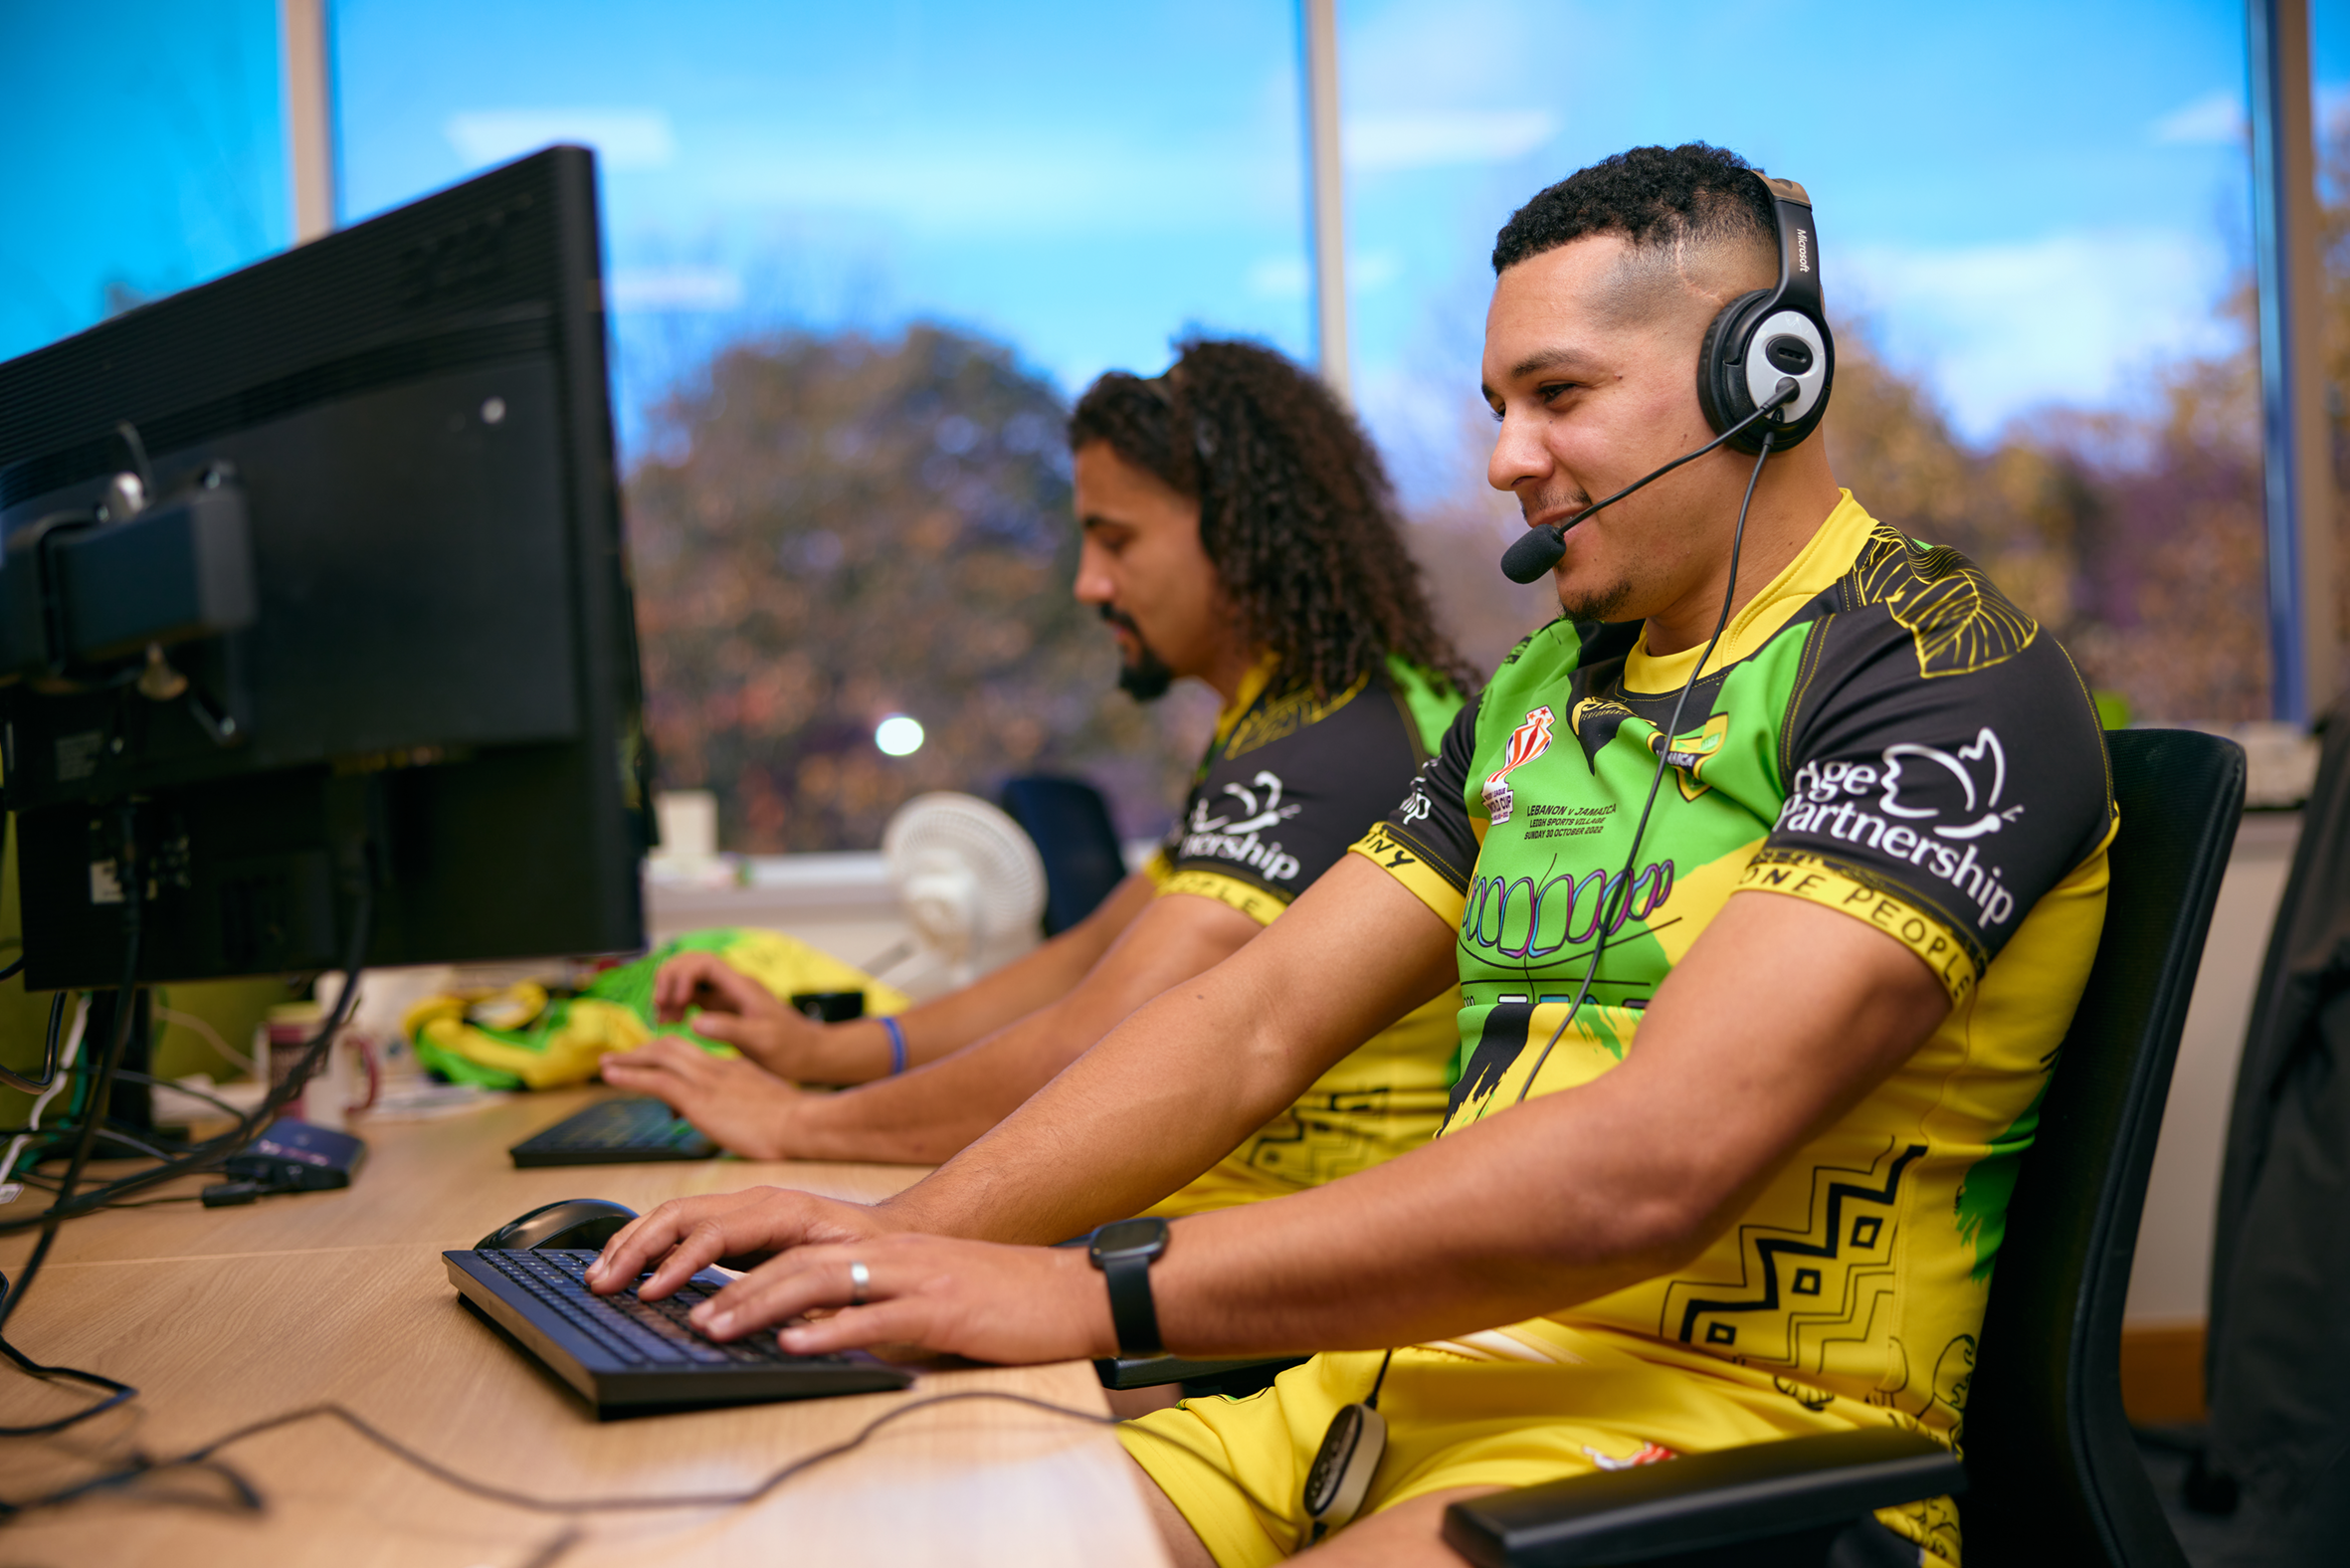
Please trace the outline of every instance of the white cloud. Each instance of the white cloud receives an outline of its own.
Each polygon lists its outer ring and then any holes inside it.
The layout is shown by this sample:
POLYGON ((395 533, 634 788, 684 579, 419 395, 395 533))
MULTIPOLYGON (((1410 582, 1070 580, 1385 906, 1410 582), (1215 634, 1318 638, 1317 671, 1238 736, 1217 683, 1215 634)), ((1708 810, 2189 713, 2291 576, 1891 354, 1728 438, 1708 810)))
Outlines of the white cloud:
POLYGON ((1489 102, 1504 73, 1530 70, 1535 80, 1556 83, 1588 61, 1580 44, 1595 31, 1584 13, 1595 8, 1565 0, 1445 0, 1440 4, 1420 3, 1350 6, 1341 34, 1342 105, 1355 111, 1470 106, 1489 102))
MULTIPOLYGON (((2250 132, 2249 114, 2238 93, 2219 89, 2155 120, 2149 128, 2150 139, 2158 144, 2193 145, 2242 145, 2250 132)), ((2329 136, 2339 134, 2350 125, 2350 84, 2320 83, 2314 87, 2312 109, 2319 133, 2329 136)))
POLYGON ((1237 210, 1290 219, 1299 210, 1295 163, 1284 158, 1237 158, 1227 149, 1139 148, 1110 143, 1051 144, 1013 138, 985 142, 973 136, 950 146, 927 141, 891 145, 810 144, 783 156, 768 147, 694 160, 691 175, 730 206, 776 206, 810 212, 879 216, 923 233, 1035 235, 1066 230, 1143 232, 1230 220, 1237 210))
POLYGON ((1537 149, 1558 132, 1558 117, 1547 109, 1436 110, 1417 112, 1351 115, 1344 122, 1342 137, 1345 160, 1350 171, 1371 173, 1507 161, 1537 149))
POLYGON ((594 148, 605 168, 619 171, 668 167, 677 156, 676 138, 667 114, 655 109, 554 108, 474 110, 452 114, 443 128, 450 142, 471 165, 496 164, 553 143, 578 143, 594 148))
POLYGON ((1304 297, 1308 293, 1311 281, 1307 260, 1301 254, 1263 257, 1249 267, 1246 277, 1246 286, 1251 295, 1262 298, 1292 299, 1304 297))
MULTIPOLYGON (((1298 253, 1263 257, 1249 267, 1244 281, 1252 296, 1273 299, 1301 299, 1309 294, 1312 273, 1306 258, 1298 253)), ((1397 281, 1403 274, 1401 259, 1393 251, 1350 252, 1347 263, 1346 290, 1350 296, 1382 290, 1397 281)))
POLYGON ((605 280, 605 300, 615 310, 650 311, 727 311, 738 307, 744 298, 741 279, 730 270, 715 268, 619 269, 605 280))
POLYGON ((2150 137, 2156 144, 2198 145, 2239 143, 2247 133, 2248 122, 2245 108, 2236 93, 2219 89, 2156 119, 2149 128, 2150 137))
POLYGON ((2147 229, 2058 233, 2028 242, 1935 249, 1877 246, 1847 247, 1829 284, 1832 301, 1869 317, 1896 362, 1922 371, 1939 391, 1959 431, 1975 441, 1993 436, 2008 419, 2045 403, 2128 404, 2148 390, 2145 373, 2161 359, 2218 351, 2232 342, 2232 331, 2212 310, 2227 281, 2227 260, 2217 240, 2191 231, 2147 229))

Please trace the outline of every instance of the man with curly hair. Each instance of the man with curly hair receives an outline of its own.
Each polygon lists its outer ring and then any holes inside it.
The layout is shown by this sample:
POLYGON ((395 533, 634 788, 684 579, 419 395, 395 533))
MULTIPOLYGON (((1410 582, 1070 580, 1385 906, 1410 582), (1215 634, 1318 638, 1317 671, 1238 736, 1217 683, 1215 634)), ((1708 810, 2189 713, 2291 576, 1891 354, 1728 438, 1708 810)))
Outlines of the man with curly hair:
MULTIPOLYGON (((697 1007, 696 1031, 741 1049, 742 1060, 716 1059, 674 1037, 603 1061, 607 1081, 662 1097, 726 1148, 752 1156, 932 1163, 952 1155, 1011 1111, 1144 1001, 1218 963, 1267 926, 1394 801, 1460 709, 1465 684, 1401 538, 1394 501, 1374 448, 1320 382, 1272 350, 1244 342, 1191 341, 1161 378, 1105 373, 1081 398, 1069 425, 1082 549, 1075 591, 1112 626, 1122 652, 1121 687, 1148 701, 1185 677, 1205 682, 1223 698, 1223 711, 1178 821, 1156 856, 1079 924, 968 987, 889 1019, 814 1024, 710 953, 685 953, 660 971, 655 1002, 667 1020, 697 1007), (838 1093, 806 1093, 792 1080, 863 1085, 838 1093)), ((1435 1133, 1449 1091, 1455 999, 1440 998, 1368 1038, 1155 1211, 1173 1215, 1282 1194, 1399 1155, 1435 1133)))
MULTIPOLYGON (((1537 194, 1498 235, 1481 379, 1499 428, 1487 475, 1537 526, 1571 523, 1553 573, 1567 615, 1524 640, 1459 719, 1407 798, 1268 931, 1214 971, 1151 1002, 979 1143, 906 1192, 872 1208, 771 1189, 670 1203, 617 1236, 591 1280, 660 1296, 721 1255, 767 1259, 694 1312, 717 1338, 844 1307, 778 1336, 795 1353, 905 1341, 1001 1362, 1133 1352, 1138 1337, 1196 1357, 1320 1351, 1249 1399, 1194 1399, 1127 1424, 1122 1435, 1179 1565, 1448 1563, 1443 1510, 1468 1495, 1776 1439, 1892 1426, 1960 1442, 1973 1355, 2018 1166, 2101 930, 2114 820, 2096 714, 2063 650, 1963 557, 1887 529, 1835 482, 1823 442, 1707 452, 1585 520, 1582 512, 1715 436, 1693 375, 1711 323, 1781 278, 1771 189, 1734 154, 1700 144, 1625 152, 1537 194), (1415 1152, 1301 1194, 1178 1221, 1120 1220, 1176 1186, 1358 1038, 1457 984, 1463 1065, 1443 1134, 1415 1152), (1370 1402, 1386 1425, 1377 1465, 1344 1510, 1307 1506, 1306 1476, 1325 1433, 1370 1402), (1094 1257, 1036 1245, 1077 1233, 1093 1225, 1094 1257), (1135 1104, 1167 1110, 1134 1136, 1135 1104)), ((1946 1498, 1879 1512, 1851 1560, 1957 1563, 1959 1519, 1946 1498)))

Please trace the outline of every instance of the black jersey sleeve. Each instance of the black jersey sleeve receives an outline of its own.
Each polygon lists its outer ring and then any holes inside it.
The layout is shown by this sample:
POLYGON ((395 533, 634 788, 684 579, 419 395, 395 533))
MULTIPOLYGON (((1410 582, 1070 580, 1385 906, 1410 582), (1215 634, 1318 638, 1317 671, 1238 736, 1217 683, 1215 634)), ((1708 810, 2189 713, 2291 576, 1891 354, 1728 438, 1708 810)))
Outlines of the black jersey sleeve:
POLYGON ((1250 712, 1219 751, 1212 754, 1163 853, 1167 867, 1159 891, 1211 895, 1269 924, 1295 895, 1336 863, 1411 781, 1420 754, 1411 714, 1384 679, 1371 679, 1333 702, 1318 701, 1305 692, 1270 699, 1250 712))
POLYGON ((1882 602, 1828 616, 1816 630, 1803 680, 1779 739, 1786 795, 1775 825, 1740 884, 1808 897, 1871 921, 1911 946, 1961 1000, 2040 899, 2100 852, 2113 823, 2101 728, 2085 688, 2060 645, 2009 605, 2003 622, 1968 641, 1930 636, 1941 627, 1905 625, 1882 602))
POLYGON ((1424 762, 1404 798, 1351 847, 1394 876, 1449 923, 1458 923, 1477 858, 1478 844, 1469 813, 1467 787, 1475 744, 1480 698, 1464 705, 1449 727, 1436 754, 1424 762))

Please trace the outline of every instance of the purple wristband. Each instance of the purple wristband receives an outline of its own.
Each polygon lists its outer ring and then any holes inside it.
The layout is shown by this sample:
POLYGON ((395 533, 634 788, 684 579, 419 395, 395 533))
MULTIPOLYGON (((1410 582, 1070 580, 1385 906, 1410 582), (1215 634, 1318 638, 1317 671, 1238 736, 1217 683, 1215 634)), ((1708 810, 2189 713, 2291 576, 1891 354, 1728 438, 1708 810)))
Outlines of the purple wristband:
POLYGON ((893 1017, 882 1016, 878 1021, 889 1038, 891 1059, 890 1076, 903 1074, 907 1065, 907 1049, 901 1027, 893 1017))

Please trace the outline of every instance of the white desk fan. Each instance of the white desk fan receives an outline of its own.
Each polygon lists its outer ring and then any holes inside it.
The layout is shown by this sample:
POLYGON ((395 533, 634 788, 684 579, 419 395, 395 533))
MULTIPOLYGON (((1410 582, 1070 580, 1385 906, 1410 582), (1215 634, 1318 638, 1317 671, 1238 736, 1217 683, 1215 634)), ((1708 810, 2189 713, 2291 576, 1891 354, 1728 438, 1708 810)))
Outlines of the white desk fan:
POLYGON ((982 799, 955 792, 933 792, 914 797, 894 813, 883 832, 881 852, 890 879, 928 967, 944 970, 944 989, 956 988, 1035 944, 1047 897, 1046 870, 1035 844, 1010 816, 982 799))

